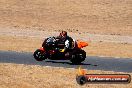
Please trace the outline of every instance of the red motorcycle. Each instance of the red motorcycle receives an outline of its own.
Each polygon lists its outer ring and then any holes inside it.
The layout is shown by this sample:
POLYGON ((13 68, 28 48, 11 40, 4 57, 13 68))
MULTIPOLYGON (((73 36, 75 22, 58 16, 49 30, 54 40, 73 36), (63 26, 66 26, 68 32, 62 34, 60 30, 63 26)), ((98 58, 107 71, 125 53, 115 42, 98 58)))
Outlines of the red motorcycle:
POLYGON ((81 49, 84 47, 88 46, 88 43, 81 41, 73 41, 72 44, 72 48, 65 52, 61 52, 61 51, 64 47, 64 44, 62 44, 58 43, 55 37, 48 37, 50 38, 46 38, 43 43, 41 48, 36 50, 33 55, 36 60, 38 61, 42 61, 46 59, 57 60, 69 60, 74 64, 78 64, 85 60, 86 56, 86 52, 83 50, 81 49))

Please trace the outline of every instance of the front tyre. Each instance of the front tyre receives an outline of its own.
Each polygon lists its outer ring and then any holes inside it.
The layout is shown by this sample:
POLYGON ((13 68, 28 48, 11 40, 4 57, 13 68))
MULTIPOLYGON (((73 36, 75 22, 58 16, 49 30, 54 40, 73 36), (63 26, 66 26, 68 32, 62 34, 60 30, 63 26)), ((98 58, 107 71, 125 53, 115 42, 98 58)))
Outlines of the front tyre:
POLYGON ((35 60, 40 61, 44 61, 42 60, 46 59, 46 55, 45 52, 39 49, 37 49, 34 53, 33 55, 35 59, 35 60))

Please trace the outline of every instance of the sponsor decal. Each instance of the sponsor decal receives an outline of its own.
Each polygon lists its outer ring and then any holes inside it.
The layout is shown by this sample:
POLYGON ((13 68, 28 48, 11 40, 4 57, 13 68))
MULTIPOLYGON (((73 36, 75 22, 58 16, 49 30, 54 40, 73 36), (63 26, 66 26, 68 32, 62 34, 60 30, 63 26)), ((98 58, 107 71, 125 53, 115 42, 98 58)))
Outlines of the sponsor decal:
POLYGON ((88 74, 87 75, 86 70, 81 69, 81 67, 79 67, 79 71, 76 77, 76 80, 78 84, 82 85, 87 83, 91 84, 89 83, 106 83, 115 84, 122 83, 123 84, 132 82, 131 81, 131 76, 128 74, 88 74))

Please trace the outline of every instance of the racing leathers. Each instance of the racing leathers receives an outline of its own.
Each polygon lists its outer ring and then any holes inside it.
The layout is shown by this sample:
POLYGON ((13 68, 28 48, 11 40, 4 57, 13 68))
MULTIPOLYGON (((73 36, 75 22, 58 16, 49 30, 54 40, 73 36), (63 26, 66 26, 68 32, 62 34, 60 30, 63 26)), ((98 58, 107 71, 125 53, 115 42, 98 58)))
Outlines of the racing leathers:
POLYGON ((71 49, 72 49, 74 44, 73 44, 75 40, 68 36, 64 37, 58 37, 59 39, 59 43, 64 44, 64 48, 59 51, 61 52, 65 52, 71 49))

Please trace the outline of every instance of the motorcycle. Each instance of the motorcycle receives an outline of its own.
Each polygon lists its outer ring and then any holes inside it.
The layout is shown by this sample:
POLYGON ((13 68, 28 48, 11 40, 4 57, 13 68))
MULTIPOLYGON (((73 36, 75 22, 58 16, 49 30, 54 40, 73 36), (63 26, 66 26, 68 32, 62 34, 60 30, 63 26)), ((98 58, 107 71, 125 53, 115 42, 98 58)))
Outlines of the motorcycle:
POLYGON ((87 42, 79 41, 72 41, 72 49, 71 47, 68 51, 64 52, 61 52, 61 51, 64 47, 66 45, 59 43, 58 43, 57 39, 54 37, 48 37, 50 38, 46 38, 42 44, 42 47, 36 50, 33 55, 36 60, 38 61, 42 61, 46 59, 55 60, 69 60, 74 64, 79 64, 83 61, 84 61, 86 57, 86 53, 83 49, 82 51, 82 48, 88 46, 88 43, 87 42))

